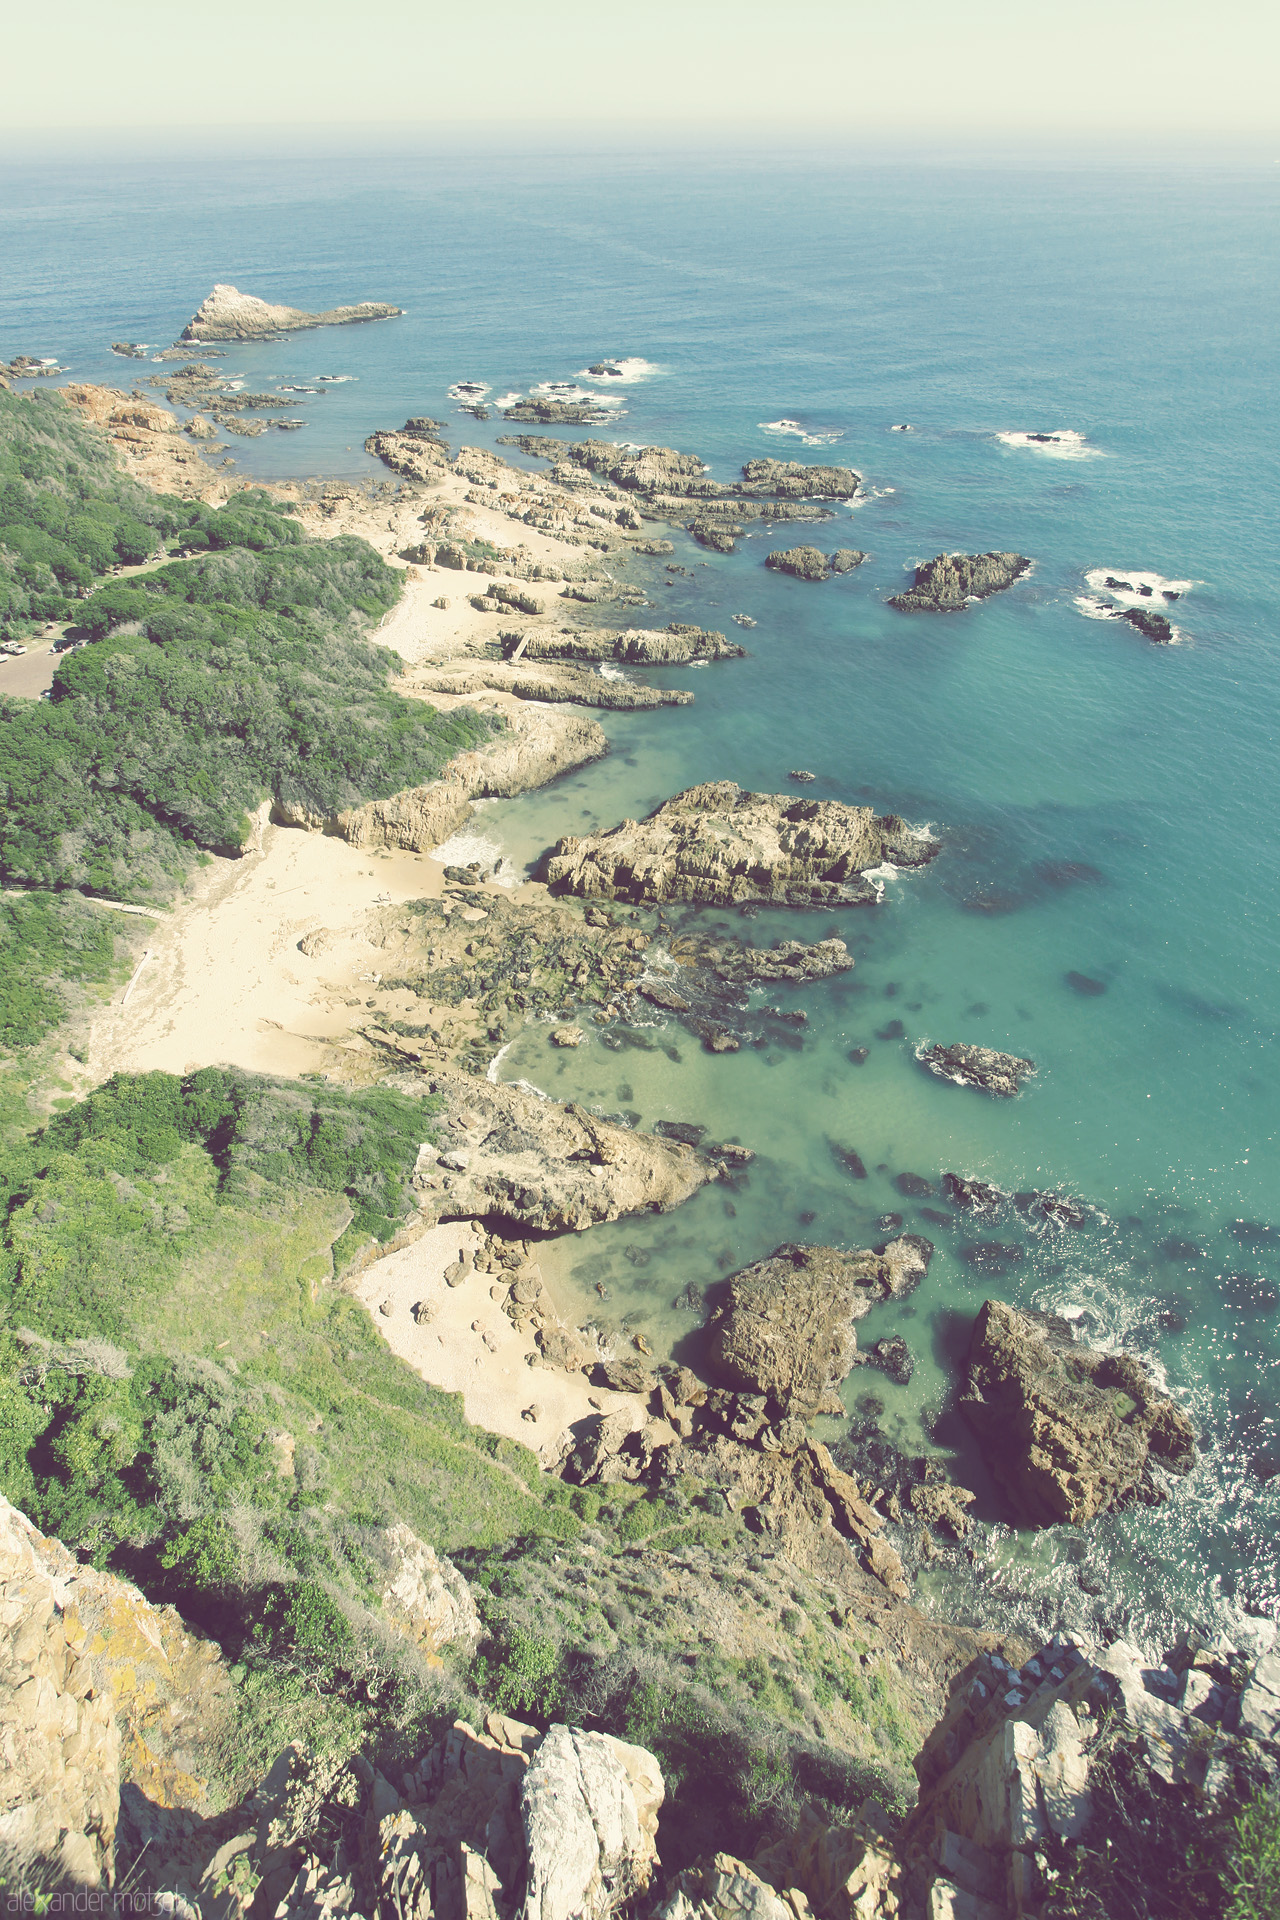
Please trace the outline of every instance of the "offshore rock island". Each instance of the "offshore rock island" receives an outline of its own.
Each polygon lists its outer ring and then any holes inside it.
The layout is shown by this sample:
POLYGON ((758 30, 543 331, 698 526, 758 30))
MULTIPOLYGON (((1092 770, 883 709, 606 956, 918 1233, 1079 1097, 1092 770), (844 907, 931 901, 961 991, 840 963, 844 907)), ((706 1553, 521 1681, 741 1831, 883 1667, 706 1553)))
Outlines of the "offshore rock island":
POLYGON ((284 305, 268 303, 229 284, 218 283, 181 332, 180 343, 245 341, 308 329, 366 322, 399 316, 403 310, 392 305, 367 301, 314 314, 284 305))

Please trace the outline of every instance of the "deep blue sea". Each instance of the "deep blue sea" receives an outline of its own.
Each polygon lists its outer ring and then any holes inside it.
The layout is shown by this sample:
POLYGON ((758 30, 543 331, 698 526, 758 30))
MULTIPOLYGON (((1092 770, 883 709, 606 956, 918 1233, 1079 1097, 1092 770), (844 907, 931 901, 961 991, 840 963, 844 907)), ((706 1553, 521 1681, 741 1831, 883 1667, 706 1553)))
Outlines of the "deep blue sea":
MULTIPOLYGON (((636 815, 693 781, 722 777, 774 792, 797 765, 819 775, 809 792, 932 822, 945 847, 932 869, 889 881, 881 907, 836 916, 759 916, 751 937, 844 935, 858 957, 854 974, 794 996, 810 1015, 799 1041, 712 1059, 678 1029, 565 1056, 530 1026, 503 1060, 503 1073, 610 1110, 694 1120, 759 1152, 741 1191, 708 1190, 672 1217, 599 1229, 543 1261, 564 1310, 643 1328, 657 1351, 688 1351, 697 1317, 672 1302, 793 1238, 866 1245, 890 1211, 938 1246, 927 1284, 863 1325, 863 1344, 900 1330, 917 1363, 907 1389, 860 1369, 848 1402, 874 1391, 893 1439, 946 1447, 989 1510, 989 1487, 947 1400, 972 1313, 989 1294, 1070 1313, 1090 1338, 1143 1352, 1189 1408, 1204 1438, 1203 1463, 1165 1506, 1038 1538, 985 1534, 969 1577, 1052 1620, 1061 1604, 1141 1617, 1225 1599, 1272 1607, 1280 1594, 1280 939, 1280 621, 1276 419, 1277 172, 969 170, 705 154, 682 160, 276 161, 13 170, 0 197, 0 354, 54 355, 78 377, 125 385, 156 370, 110 356, 113 338, 168 345, 215 281, 310 309, 367 298, 403 305, 402 320, 229 350, 224 365, 256 387, 346 376, 307 401, 304 432, 230 443, 242 474, 379 475, 363 438, 416 412, 451 420, 456 444, 492 445, 504 427, 458 414, 452 384, 486 382, 492 397, 575 375, 606 354, 647 361, 607 436, 697 451, 723 479, 753 455, 837 460, 865 474, 864 495, 816 537, 872 553, 856 574, 818 586, 765 572, 765 534, 720 558, 675 537, 688 577, 654 578, 652 623, 753 616, 749 660, 659 677, 695 690, 692 708, 606 718, 612 757, 536 796, 484 809, 480 830, 515 861, 531 860, 557 835, 636 815), (1005 595, 947 618, 903 617, 883 604, 914 562, 949 548, 1032 555, 1035 572, 1005 595), (952 1169, 1014 1189, 1066 1190, 1098 1210, 1086 1230, 1036 1233, 1016 1211, 987 1229, 894 1182, 952 1169), (1040 1071, 1017 1101, 1000 1103, 926 1078, 912 1056, 922 1038, 981 1042, 1034 1057, 1040 1071), (1081 609, 1094 569, 1180 584, 1170 649, 1081 609), (1010 1249, 997 1276, 972 1264, 982 1237, 1010 1249), (1068 430, 1083 439, 1048 449, 999 436, 1068 430), (858 1152, 869 1177, 852 1180, 831 1144, 858 1152)), ((923 1592, 955 1605, 955 1570, 923 1592)))

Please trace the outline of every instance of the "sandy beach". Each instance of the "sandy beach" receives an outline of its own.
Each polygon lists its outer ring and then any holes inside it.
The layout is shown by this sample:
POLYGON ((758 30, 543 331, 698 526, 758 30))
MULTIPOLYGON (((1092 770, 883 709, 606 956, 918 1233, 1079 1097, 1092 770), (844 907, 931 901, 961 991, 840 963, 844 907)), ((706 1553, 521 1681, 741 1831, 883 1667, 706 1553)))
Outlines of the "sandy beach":
POLYGON ((374 1324, 391 1348, 433 1386, 462 1394, 468 1421, 536 1449, 545 1464, 554 1463, 564 1431, 597 1414, 628 1408, 641 1426, 648 1415, 643 1398, 592 1386, 581 1373, 571 1374, 542 1365, 532 1335, 519 1333, 500 1306, 509 1289, 501 1276, 475 1270, 469 1263, 484 1241, 483 1230, 466 1220, 433 1227, 414 1243, 375 1262, 358 1276, 351 1291, 369 1308, 374 1324), (469 1269, 455 1286, 446 1282, 445 1269, 460 1261, 469 1269), (419 1302, 426 1307, 419 1322, 411 1311, 419 1302))

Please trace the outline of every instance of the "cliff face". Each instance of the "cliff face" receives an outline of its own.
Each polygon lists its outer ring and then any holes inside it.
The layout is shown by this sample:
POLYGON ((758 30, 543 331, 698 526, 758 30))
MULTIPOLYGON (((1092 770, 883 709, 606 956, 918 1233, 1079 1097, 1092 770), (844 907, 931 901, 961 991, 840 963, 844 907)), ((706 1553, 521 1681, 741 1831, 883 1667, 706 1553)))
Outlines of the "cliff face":
POLYGON ((121 1779, 134 1781, 154 1805, 202 1807, 211 1756, 229 1724, 231 1687, 217 1647, 192 1636, 174 1609, 153 1607, 134 1586, 79 1563, 60 1542, 47 1538, 0 1495, 0 1831, 0 1841, 56 1859, 68 1877, 87 1886, 113 1880, 121 1779))
POLYGON ((180 343, 246 340, 305 329, 376 320, 400 315, 402 310, 392 305, 370 302, 314 313, 265 302, 226 283, 218 283, 180 334, 180 343))

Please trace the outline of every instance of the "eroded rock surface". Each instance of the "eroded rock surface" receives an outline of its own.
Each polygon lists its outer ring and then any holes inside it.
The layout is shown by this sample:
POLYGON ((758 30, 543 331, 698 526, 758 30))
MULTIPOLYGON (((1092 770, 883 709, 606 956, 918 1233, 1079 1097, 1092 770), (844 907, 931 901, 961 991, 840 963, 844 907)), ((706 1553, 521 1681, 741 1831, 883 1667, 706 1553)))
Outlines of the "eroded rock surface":
POLYGON ((678 1141, 658 1138, 596 1117, 574 1102, 565 1106, 516 1087, 444 1072, 430 1076, 426 1090, 442 1095, 446 1103, 445 1144, 437 1153, 425 1148, 413 1182, 423 1209, 439 1220, 490 1216, 545 1233, 575 1230, 637 1212, 668 1212, 721 1172, 721 1162, 678 1141))
POLYGON ((925 1276, 932 1248, 929 1242, 907 1235, 877 1254, 869 1250, 846 1253, 832 1248, 789 1244, 779 1247, 770 1257, 735 1274, 727 1284, 727 1297, 710 1326, 709 1355, 714 1366, 732 1385, 769 1396, 784 1415, 810 1415, 836 1389, 857 1362, 856 1322, 883 1300, 905 1294, 925 1276))
POLYGON ((1128 1354, 1106 1354, 1076 1344, 1070 1323, 1052 1315, 1018 1311, 1000 1301, 986 1301, 975 1324, 960 1407, 982 1443, 992 1473, 1022 1520, 1036 1526, 1086 1521, 1105 1509, 1135 1497, 1150 1502, 1165 1497, 1158 1471, 1187 1474, 1196 1461, 1195 1434, 1185 1415, 1157 1389, 1142 1363, 1128 1354))
POLYGON ((916 568, 913 587, 890 598, 888 604, 902 611, 945 612, 961 610, 971 600, 984 598, 1006 589, 1030 569, 1032 562, 1024 556, 1008 552, 990 552, 978 555, 943 554, 916 568))
POLYGON ((747 792, 727 780, 691 788, 663 804, 643 822, 627 821, 600 834, 560 839, 548 859, 545 876, 554 890, 578 895, 641 901, 727 905, 754 902, 801 906, 871 903, 879 896, 865 870, 887 863, 903 867, 923 866, 937 854, 939 844, 893 815, 876 817, 870 808, 747 792))
POLYGON ((860 550, 838 549, 829 556, 812 546, 805 545, 786 550, 773 551, 766 556, 765 564, 768 568, 786 573, 805 580, 819 581, 854 570, 866 560, 867 555, 860 550))
POLYGON ((746 649, 715 631, 678 623, 663 629, 630 629, 615 631, 581 629, 535 630, 511 645, 510 651, 521 645, 525 660, 569 660, 608 661, 639 666, 687 664, 691 662, 745 657, 746 649))
POLYGON ((976 1088, 1000 1097, 1009 1098, 1019 1093, 1023 1079, 1036 1074, 1036 1064, 1028 1059, 965 1043, 935 1043, 918 1049, 916 1056, 922 1066, 936 1077, 949 1080, 959 1085, 976 1088))
POLYGON ((212 1757, 230 1717, 231 1686, 217 1647, 192 1635, 172 1608, 155 1608, 129 1583, 80 1563, 59 1541, 47 1538, 0 1495, 0 1837, 2 1842, 55 1859, 70 1880, 90 1887, 113 1879, 121 1778, 134 1781, 155 1800, 200 1806, 212 1757))
POLYGON ((483 745, 456 756, 438 781, 326 817, 286 802, 277 803, 273 817, 282 824, 334 832, 355 846, 428 851, 444 842, 472 816, 472 800, 485 797, 506 797, 540 787, 564 772, 603 756, 608 750, 607 736, 593 719, 570 710, 529 705, 510 712, 505 729, 483 745))
POLYGON ((600 1920, 648 1886, 657 1857, 656 1832, 665 1789, 657 1762, 648 1751, 600 1733, 554 1725, 539 1746, 522 1783, 521 1810, 528 1866, 523 1920, 600 1920))

